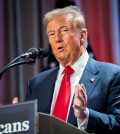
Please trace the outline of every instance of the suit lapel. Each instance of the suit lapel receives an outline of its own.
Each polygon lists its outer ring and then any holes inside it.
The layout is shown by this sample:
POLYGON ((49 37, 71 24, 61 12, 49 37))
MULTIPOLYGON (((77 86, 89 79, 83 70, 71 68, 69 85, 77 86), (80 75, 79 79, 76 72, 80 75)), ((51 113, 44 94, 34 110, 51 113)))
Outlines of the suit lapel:
POLYGON ((86 67, 81 78, 81 79, 79 83, 83 83, 85 87, 87 92, 88 99, 88 101, 91 94, 92 94, 95 88, 95 87, 97 84, 99 80, 99 75, 98 77, 99 70, 98 65, 97 67, 96 61, 90 58, 86 67))
POLYGON ((58 69, 59 68, 55 68, 55 69, 50 72, 50 73, 46 75, 47 77, 46 76, 46 80, 43 81, 42 85, 40 85, 40 89, 41 93, 39 93, 39 99, 37 100, 41 100, 38 102, 39 109, 37 110, 44 113, 48 113, 49 115, 50 112, 51 106, 53 95, 55 83, 57 75, 58 69))
MULTIPOLYGON (((97 62, 91 58, 90 57, 84 71, 79 83, 83 83, 87 91, 88 101, 90 97, 90 96, 93 92, 95 87, 97 84, 99 80, 99 75, 98 77, 99 69, 97 65, 97 62)), ((72 105, 73 107, 73 101, 72 103, 69 115, 68 120, 69 123, 74 125, 77 126, 77 121, 75 116, 74 115, 74 111, 72 105)))

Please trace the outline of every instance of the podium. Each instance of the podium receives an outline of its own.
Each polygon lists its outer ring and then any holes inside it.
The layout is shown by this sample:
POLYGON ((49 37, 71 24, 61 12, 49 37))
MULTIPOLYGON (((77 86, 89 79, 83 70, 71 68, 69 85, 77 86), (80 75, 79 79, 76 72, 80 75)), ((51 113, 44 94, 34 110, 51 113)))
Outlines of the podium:
POLYGON ((41 113, 37 113, 37 101, 35 100, 36 101, 31 101, 22 103, 0 106, 0 134, 21 134, 89 134, 85 132, 84 132, 73 126, 58 119, 57 118, 47 114, 41 113))
POLYGON ((85 132, 84 132, 73 126, 58 119, 52 116, 42 113, 38 113, 39 125, 38 134, 89 134, 85 132))

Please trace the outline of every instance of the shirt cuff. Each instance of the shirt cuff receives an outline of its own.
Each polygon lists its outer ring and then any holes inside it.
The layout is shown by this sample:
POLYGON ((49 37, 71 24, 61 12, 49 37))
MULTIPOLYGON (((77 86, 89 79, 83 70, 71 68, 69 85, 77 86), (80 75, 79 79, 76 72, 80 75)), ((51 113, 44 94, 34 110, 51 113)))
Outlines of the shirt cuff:
POLYGON ((81 125, 78 119, 77 118, 78 129, 83 130, 81 131, 86 131, 88 122, 89 116, 89 111, 87 107, 87 112, 88 112, 87 116, 81 125))

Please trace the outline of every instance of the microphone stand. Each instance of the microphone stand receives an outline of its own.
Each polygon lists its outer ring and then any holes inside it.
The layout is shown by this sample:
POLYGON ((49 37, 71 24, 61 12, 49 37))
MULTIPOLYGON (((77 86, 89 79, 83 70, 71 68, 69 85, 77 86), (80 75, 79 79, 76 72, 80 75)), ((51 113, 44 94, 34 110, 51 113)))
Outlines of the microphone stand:
POLYGON ((0 81, 2 77, 5 72, 9 69, 15 66, 22 65, 23 64, 27 64, 31 65, 35 64, 35 59, 31 59, 27 60, 17 61, 21 58, 23 58, 23 55, 21 55, 19 56, 14 59, 4 67, 0 73, 0 81))

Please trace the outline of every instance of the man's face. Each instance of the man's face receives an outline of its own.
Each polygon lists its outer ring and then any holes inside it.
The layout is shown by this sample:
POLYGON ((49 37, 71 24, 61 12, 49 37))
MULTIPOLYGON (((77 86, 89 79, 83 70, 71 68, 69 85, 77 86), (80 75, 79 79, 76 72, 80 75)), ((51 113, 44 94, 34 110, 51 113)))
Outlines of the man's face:
POLYGON ((80 30, 77 29, 70 23, 69 18, 65 19, 64 17, 58 17, 48 23, 46 31, 47 31, 47 36, 53 52, 55 56, 59 63, 63 65, 64 66, 69 66, 75 63, 78 59, 83 53, 84 51, 84 47, 83 42, 81 45, 81 35, 80 30))

